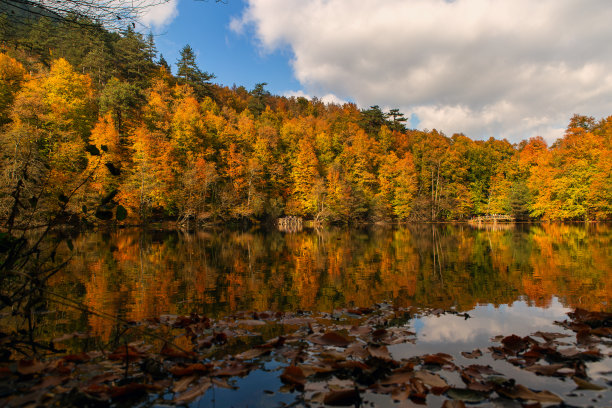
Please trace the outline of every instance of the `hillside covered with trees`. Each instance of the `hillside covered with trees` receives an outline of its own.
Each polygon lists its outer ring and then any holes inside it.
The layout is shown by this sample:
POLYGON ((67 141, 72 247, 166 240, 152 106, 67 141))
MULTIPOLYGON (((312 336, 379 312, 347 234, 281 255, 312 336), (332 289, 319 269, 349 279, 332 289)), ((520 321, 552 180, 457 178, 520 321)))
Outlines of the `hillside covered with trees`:
POLYGON ((386 112, 375 106, 361 110, 351 103, 340 106, 302 98, 273 96, 262 82, 250 90, 213 84, 214 76, 197 66, 192 48, 184 46, 173 76, 168 62, 156 51, 154 39, 133 31, 111 32, 90 23, 85 25, 41 19, 30 24, 11 25, 0 20, 0 126, 0 218, 44 219, 45 212, 65 203, 69 212, 92 221, 114 218, 133 223, 165 219, 210 223, 247 220, 257 222, 290 215, 334 223, 461 220, 484 214, 509 214, 519 219, 568 220, 600 220, 612 218, 612 116, 600 120, 575 114, 570 120, 564 137, 550 146, 537 135, 525 135, 526 140, 514 145, 505 140, 476 141, 460 133, 449 137, 435 130, 407 129, 405 116, 396 109, 386 112))

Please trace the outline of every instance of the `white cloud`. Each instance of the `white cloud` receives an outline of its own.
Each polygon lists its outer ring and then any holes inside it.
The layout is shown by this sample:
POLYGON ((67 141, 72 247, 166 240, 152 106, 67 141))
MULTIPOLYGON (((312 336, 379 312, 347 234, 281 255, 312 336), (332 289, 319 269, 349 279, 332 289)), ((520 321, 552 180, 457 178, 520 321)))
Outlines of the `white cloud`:
POLYGON ((515 141, 538 134, 551 140, 560 135, 572 114, 579 113, 600 117, 612 114, 612 9, 608 0, 456 0, 452 2, 444 0, 360 0, 248 0, 248 5, 240 19, 235 19, 230 26, 236 33, 251 27, 262 50, 269 52, 281 48, 290 49, 294 56, 292 63, 295 75, 307 94, 326 94, 343 95, 363 107, 371 105, 398 107, 407 115, 417 114, 422 128, 436 128, 446 133, 463 132, 474 138, 505 137, 515 141))
POLYGON ((140 22, 147 26, 158 30, 170 24, 178 15, 178 0, 169 0, 165 1, 153 0, 143 0, 141 4, 154 4, 151 6, 146 8, 140 17, 140 22))
MULTIPOLYGON (((348 102, 331 93, 328 93, 323 96, 317 98, 326 104, 333 104, 342 105, 348 102)), ((307 99, 312 100, 314 97, 306 93, 302 90, 295 91, 290 90, 283 93, 283 96, 288 97, 294 96, 295 97, 303 97, 307 99)))

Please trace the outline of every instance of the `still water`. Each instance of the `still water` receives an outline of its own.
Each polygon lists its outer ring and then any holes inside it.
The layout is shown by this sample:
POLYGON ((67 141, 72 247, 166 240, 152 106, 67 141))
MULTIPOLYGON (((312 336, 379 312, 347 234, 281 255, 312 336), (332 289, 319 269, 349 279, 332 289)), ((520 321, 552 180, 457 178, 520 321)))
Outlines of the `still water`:
MULTIPOLYGON (((598 311, 612 311, 612 225, 581 224, 491 225, 478 228, 467 225, 437 225, 425 224, 396 228, 306 230, 295 233, 262 230, 193 232, 128 230, 86 233, 75 239, 69 266, 51 282, 52 290, 79 301, 91 309, 135 321, 165 314, 187 314, 193 312, 218 318, 239 311, 332 311, 339 308, 367 307, 380 302, 392 303, 400 307, 415 307, 415 314, 405 327, 415 333, 415 341, 390 347, 391 354, 397 359, 443 351, 452 355, 457 363, 490 365, 508 377, 538 389, 551 390, 577 406, 612 406, 612 391, 576 391, 573 381, 521 372, 506 362, 494 361, 488 353, 473 361, 466 360, 461 353, 491 346, 493 336, 516 334, 523 337, 538 331, 565 332, 554 322, 566 319, 566 313, 577 307, 598 311)), ((236 390, 219 389, 205 394, 192 406, 273 406, 294 401, 295 395, 283 391, 279 376, 283 365, 270 360, 262 369, 234 382, 236 390)), ((103 340, 110 340, 118 326, 112 319, 87 314, 56 305, 44 331, 51 337, 74 331, 86 331, 103 340)), ((593 381, 606 388, 612 379, 612 360, 609 347, 605 346, 603 361, 588 364, 587 373, 593 381)), ((396 406, 390 398, 367 393, 365 400, 377 406, 396 406)), ((440 406, 443 398, 429 395, 427 405, 440 406)), ((462 384, 457 374, 445 374, 449 384, 462 384)))
MULTIPOLYGON (((241 310, 272 311, 310 310, 325 311, 346 307, 368 306, 385 301, 404 307, 434 308, 468 311, 480 305, 510 305, 517 301, 539 308, 560 307, 612 311, 612 225, 579 224, 500 225, 477 228, 466 225, 421 225, 392 229, 334 229, 287 234, 275 231, 227 231, 186 233, 180 232, 132 230, 86 233, 75 240, 69 267, 52 281, 53 289, 82 302, 90 308, 133 320, 139 320, 163 314, 184 314, 194 312, 215 317, 241 310)), ((109 320, 89 315, 87 323, 95 334, 106 338, 114 326, 109 320)), ((69 326, 76 323, 63 320, 69 326)))

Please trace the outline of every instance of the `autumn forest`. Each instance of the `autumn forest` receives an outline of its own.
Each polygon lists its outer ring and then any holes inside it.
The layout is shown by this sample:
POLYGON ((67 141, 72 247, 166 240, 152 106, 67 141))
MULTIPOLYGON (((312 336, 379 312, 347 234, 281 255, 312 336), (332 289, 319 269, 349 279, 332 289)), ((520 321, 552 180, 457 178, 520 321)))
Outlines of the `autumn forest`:
POLYGON ((12 207, 15 185, 21 185, 20 213, 26 218, 45 217, 45 211, 66 203, 68 211, 93 223, 111 219, 137 224, 149 220, 174 220, 204 224, 233 221, 263 221, 289 214, 332 223, 385 222, 463 220, 482 214, 506 214, 518 219, 555 220, 603 220, 612 218, 612 116, 600 120, 575 114, 569 121, 564 137, 550 146, 538 135, 525 135, 525 141, 513 145, 504 139, 474 140, 462 134, 446 135, 438 131, 409 129, 403 113, 396 109, 386 112, 376 105, 364 110, 351 103, 341 106, 303 98, 274 96, 260 83, 251 90, 214 84, 214 75, 197 67, 193 50, 185 45, 173 75, 169 63, 156 51, 154 39, 129 30, 117 34, 96 26, 84 29, 43 19, 3 33, 0 61, 0 170, 0 210, 2 219, 18 217, 12 207))

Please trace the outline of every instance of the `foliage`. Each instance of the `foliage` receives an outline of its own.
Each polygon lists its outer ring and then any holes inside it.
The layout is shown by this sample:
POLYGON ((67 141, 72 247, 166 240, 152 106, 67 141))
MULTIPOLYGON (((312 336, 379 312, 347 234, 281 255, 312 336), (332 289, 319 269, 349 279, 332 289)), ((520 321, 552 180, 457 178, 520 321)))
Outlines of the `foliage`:
MULTIPOLYGON (((38 164, 50 161, 55 168, 47 184, 51 189, 71 180, 91 166, 84 151, 92 145, 109 149, 107 166, 115 176, 104 173, 95 177, 93 188, 78 193, 78 205, 91 205, 99 195, 118 189, 116 200, 128 210, 127 222, 172 218, 200 222, 236 220, 255 222, 290 214, 335 223, 424 220, 462 220, 486 214, 506 214, 518 219, 604 220, 612 218, 611 164, 612 146, 612 117, 600 120, 575 114, 563 138, 550 147, 538 137, 513 145, 504 140, 477 141, 459 133, 449 137, 435 130, 421 131, 406 128, 404 114, 395 108, 385 113, 378 105, 359 111, 354 104, 327 105, 316 99, 273 96, 259 82, 249 93, 244 87, 224 87, 210 82, 215 76, 198 68, 192 47, 183 47, 176 77, 171 74, 163 57, 157 58, 154 41, 132 30, 109 32, 99 25, 78 36, 70 25, 43 20, 18 28, 16 36, 5 34, 2 40, 14 48, 0 53, 0 122, 5 146, 36 146, 32 154, 41 155, 38 164)), ((8 171, 2 183, 13 177, 8 171)), ((49 201, 41 202, 43 211, 49 201)))

